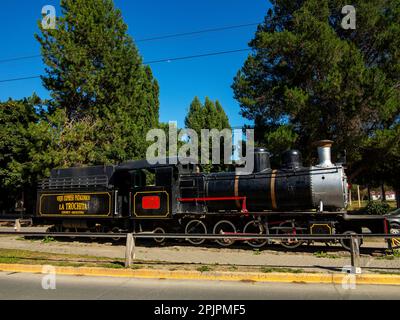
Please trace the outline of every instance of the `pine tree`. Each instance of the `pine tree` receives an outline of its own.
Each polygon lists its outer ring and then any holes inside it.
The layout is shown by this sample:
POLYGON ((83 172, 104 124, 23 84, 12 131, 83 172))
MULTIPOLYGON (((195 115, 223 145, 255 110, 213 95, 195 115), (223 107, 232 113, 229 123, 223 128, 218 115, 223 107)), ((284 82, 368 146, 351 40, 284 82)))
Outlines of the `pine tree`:
POLYGON ((84 135, 84 141, 91 140, 94 151, 87 155, 84 147, 80 149, 79 162, 89 164, 120 161, 135 158, 144 157, 146 148, 145 136, 148 130, 157 127, 159 114, 158 85, 149 67, 142 64, 142 60, 132 39, 127 33, 127 26, 123 21, 121 12, 115 9, 112 0, 61 0, 62 16, 58 19, 56 30, 41 29, 42 36, 35 35, 42 47, 42 53, 46 68, 46 76, 42 77, 44 86, 50 91, 53 99, 49 106, 49 111, 65 110, 66 120, 65 125, 67 131, 74 132, 77 145, 84 135), (94 127, 91 134, 84 133, 80 128, 89 126, 94 127))
POLYGON ((196 131, 200 137, 201 129, 215 129, 220 130, 227 129, 231 129, 228 118, 222 106, 218 100, 214 102, 208 97, 205 98, 204 106, 201 102, 198 97, 195 97, 190 105, 188 113, 185 118, 185 126, 196 131))
POLYGON ((255 37, 249 44, 254 50, 236 76, 233 85, 235 97, 240 103, 242 116, 255 122, 257 143, 265 144, 273 140, 272 147, 277 152, 293 146, 298 147, 305 151, 304 157, 311 161, 315 152, 312 142, 322 139, 331 139, 335 141, 334 150, 336 154, 346 148, 349 172, 356 172, 364 163, 367 167, 372 165, 362 150, 371 147, 371 139, 379 137, 379 130, 392 130, 399 123, 400 109, 400 8, 396 0, 378 1, 351 1, 356 9, 356 30, 344 30, 340 24, 344 16, 340 11, 348 2, 340 0, 274 0, 272 9, 267 13, 264 23, 258 27, 255 37))
MULTIPOLYGON (((195 130, 200 140, 201 136, 201 130, 206 129, 211 130, 216 128, 219 132, 225 129, 231 129, 228 118, 222 106, 218 100, 214 102, 206 96, 203 106, 198 97, 195 97, 192 102, 185 120, 185 124, 186 128, 195 130)), ((212 139, 209 140, 210 150, 210 165, 202 165, 202 170, 206 172, 223 170, 223 165, 211 165, 212 143, 212 139)), ((222 162, 224 158, 224 145, 225 141, 221 137, 220 146, 221 146, 220 153, 220 158, 222 162)), ((199 144, 199 160, 201 160, 201 147, 199 144)))

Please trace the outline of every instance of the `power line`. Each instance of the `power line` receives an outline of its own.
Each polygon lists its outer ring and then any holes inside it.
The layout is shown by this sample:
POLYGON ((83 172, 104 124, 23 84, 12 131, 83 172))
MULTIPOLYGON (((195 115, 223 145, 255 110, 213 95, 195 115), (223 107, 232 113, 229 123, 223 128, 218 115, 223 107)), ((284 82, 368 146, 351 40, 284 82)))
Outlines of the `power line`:
POLYGON ((0 83, 11 82, 25 80, 39 78, 42 76, 31 76, 29 77, 14 78, 10 79, 0 80, 0 83))
MULTIPOLYGON (((202 54, 192 55, 179 57, 169 58, 144 62, 144 64, 155 64, 164 62, 168 62, 184 60, 207 57, 212 56, 222 55, 235 53, 242 52, 250 51, 253 49, 249 48, 244 48, 246 49, 240 49, 225 51, 214 52, 202 54)), ((0 80, 0 83, 11 82, 26 80, 30 79, 41 78, 40 74, 35 76, 25 77, 8 79, 0 80)))
POLYGON ((171 38, 193 35, 205 33, 216 32, 228 30, 242 28, 258 25, 261 23, 251 23, 247 24, 244 24, 228 26, 201 30, 182 33, 170 34, 171 35, 156 36, 148 38, 140 39, 136 40, 136 42, 146 42, 159 40, 171 38))
POLYGON ((156 60, 145 62, 143 63, 146 64, 153 64, 165 62, 169 62, 174 61, 191 59, 205 57, 210 56, 214 56, 228 54, 240 52, 243 52, 252 50, 251 48, 247 48, 245 49, 241 49, 225 51, 216 52, 201 54, 188 56, 178 57, 173 58, 156 60))
POLYGON ((32 55, 30 56, 25 56, 13 58, 6 59, 0 60, 0 63, 3 63, 16 61, 29 59, 38 58, 36 57, 41 57, 41 55, 32 55))
MULTIPOLYGON (((224 31, 229 30, 242 28, 259 25, 261 23, 249 23, 247 24, 241 24, 221 27, 205 29, 194 31, 164 35, 156 36, 135 40, 135 43, 156 41, 166 39, 175 38, 193 35, 207 33, 224 31)), ((4 59, 0 59, 0 64, 4 63, 24 60, 29 59, 38 58, 42 55, 30 55, 28 56, 24 56, 12 58, 4 59)))

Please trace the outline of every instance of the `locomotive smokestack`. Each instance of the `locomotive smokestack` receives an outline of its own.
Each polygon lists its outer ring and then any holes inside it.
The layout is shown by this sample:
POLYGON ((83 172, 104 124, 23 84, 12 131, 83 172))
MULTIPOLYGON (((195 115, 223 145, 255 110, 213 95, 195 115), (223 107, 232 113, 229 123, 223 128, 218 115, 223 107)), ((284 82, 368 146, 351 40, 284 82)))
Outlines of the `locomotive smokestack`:
POLYGON ((318 166, 321 167, 332 167, 333 165, 331 161, 331 149, 333 142, 334 141, 328 140, 317 141, 316 145, 318 148, 319 163, 318 166))

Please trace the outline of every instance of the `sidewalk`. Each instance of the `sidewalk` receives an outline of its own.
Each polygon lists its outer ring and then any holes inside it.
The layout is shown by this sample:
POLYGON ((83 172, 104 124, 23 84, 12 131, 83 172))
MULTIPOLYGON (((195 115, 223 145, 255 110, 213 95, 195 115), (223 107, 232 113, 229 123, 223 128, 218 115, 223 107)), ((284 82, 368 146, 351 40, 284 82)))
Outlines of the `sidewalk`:
MULTIPOLYGON (((156 263, 158 262, 171 263, 218 265, 253 266, 274 267, 280 267, 302 269, 307 272, 341 272, 342 268, 350 264, 350 254, 333 247, 320 246, 304 247, 302 252, 288 252, 278 246, 268 247, 258 250, 253 250, 244 246, 235 248, 201 247, 187 246, 187 244, 166 246, 149 246, 139 243, 135 251, 137 260, 156 263)), ((0 238, 0 249, 14 249, 52 253, 71 254, 124 259, 125 254, 125 246, 108 244, 76 242, 53 242, 45 243, 39 240, 17 240, 16 237, 9 236, 0 238)), ((379 247, 384 248, 384 244, 372 242, 364 246, 372 248, 367 250, 368 254, 362 254, 366 249, 361 250, 361 267, 366 271, 376 269, 386 273, 400 273, 400 258, 383 256, 383 248, 375 253, 373 248, 379 247)))

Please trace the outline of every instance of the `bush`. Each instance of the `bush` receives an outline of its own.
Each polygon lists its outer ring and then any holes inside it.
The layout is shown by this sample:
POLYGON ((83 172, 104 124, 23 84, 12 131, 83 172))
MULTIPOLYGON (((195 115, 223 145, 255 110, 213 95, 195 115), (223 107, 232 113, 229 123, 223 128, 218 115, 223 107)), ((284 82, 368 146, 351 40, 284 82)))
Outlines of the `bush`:
POLYGON ((387 214, 390 210, 390 206, 387 202, 375 201, 370 201, 364 209, 366 214, 371 215, 382 215, 387 214))

